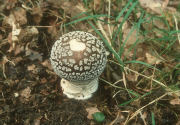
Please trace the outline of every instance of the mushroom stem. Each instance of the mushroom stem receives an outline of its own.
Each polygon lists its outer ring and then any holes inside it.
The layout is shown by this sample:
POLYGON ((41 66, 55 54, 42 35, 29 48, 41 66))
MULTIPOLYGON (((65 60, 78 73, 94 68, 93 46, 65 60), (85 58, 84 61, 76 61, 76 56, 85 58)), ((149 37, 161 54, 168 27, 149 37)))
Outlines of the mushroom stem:
POLYGON ((90 81, 76 82, 69 81, 65 79, 62 78, 61 83, 60 83, 64 94, 69 98, 73 98, 79 100, 83 100, 91 98, 93 93, 97 91, 98 87, 98 78, 95 79, 90 81))

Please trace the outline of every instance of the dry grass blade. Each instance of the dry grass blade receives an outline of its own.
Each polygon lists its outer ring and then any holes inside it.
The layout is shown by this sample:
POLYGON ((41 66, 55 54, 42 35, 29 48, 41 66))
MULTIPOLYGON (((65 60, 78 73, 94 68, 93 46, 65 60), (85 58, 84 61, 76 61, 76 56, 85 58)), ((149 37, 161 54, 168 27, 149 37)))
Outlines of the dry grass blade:
MULTIPOLYGON (((153 79, 153 78, 140 73, 131 69, 127 67, 124 67, 124 69, 128 70, 134 73, 144 77, 153 81, 164 87, 169 89, 164 83, 160 82, 157 80, 153 79)), ((114 63, 120 66, 122 66, 122 65, 111 60, 109 60, 109 61, 114 63)))
POLYGON ((111 83, 101 78, 99 79, 106 83, 110 85, 115 88, 124 89, 124 88, 114 85, 116 84, 111 84, 111 83))
POLYGON ((166 93, 152 101, 139 109, 133 113, 131 117, 129 118, 125 124, 125 125, 136 116, 146 107, 156 102, 169 94, 168 92, 166 93))
MULTIPOLYGON (((32 124, 36 125, 45 124, 49 125, 62 124, 88 125, 93 124, 116 125, 132 124, 141 125, 157 124, 180 125, 180 101, 179 66, 180 25, 180 0, 93 0, 0 0, 0 98, 0 125, 11 124, 32 124), (61 41, 58 45, 64 44, 62 51, 57 54, 57 58, 62 57, 63 65, 70 66, 75 63, 76 66, 69 68, 59 67, 63 70, 73 74, 73 77, 85 75, 83 70, 91 70, 91 75, 95 69, 85 67, 97 57, 102 58, 93 50, 101 51, 101 49, 96 49, 90 44, 91 38, 83 36, 75 37, 73 33, 69 38, 59 39, 63 34, 68 33, 74 31, 82 31, 94 34, 99 40, 93 40, 94 46, 100 40, 105 47, 108 60, 106 67, 99 79, 99 88, 92 98, 84 101, 69 99, 63 94, 65 91, 60 83, 62 78, 55 73, 49 59, 51 55, 55 54, 51 52, 53 44, 56 40, 61 41), (84 60, 80 55, 76 53, 78 60, 71 60, 67 55, 74 56, 69 48, 67 41, 73 39, 80 43, 72 42, 81 45, 76 48, 74 44, 70 47, 73 51, 82 53, 84 57, 89 56, 93 57, 84 60), (99 118, 92 117, 97 113, 99 118), (92 51, 86 48, 91 47, 92 51), (75 50, 85 50, 80 52, 75 50), (96 123, 99 121, 104 121, 101 123, 96 123), (22 114, 25 110, 26 115, 22 114), (88 44, 84 44, 85 40, 88 44), (80 38, 83 38, 81 43, 80 38)), ((58 61, 54 63, 62 65, 58 61)))
MULTIPOLYGON (((175 15, 173 15, 173 16, 175 23, 176 29, 178 32, 179 28, 178 30, 178 25, 177 20, 175 15)), ((180 33, 177 32, 177 35, 179 43, 180 45, 180 33)))
MULTIPOLYGON (((110 17, 111 13, 111 0, 108 0, 108 17, 109 17, 110 17)), ((109 24, 111 24, 110 19, 111 18, 109 18, 108 19, 108 28, 110 37, 112 40, 112 35, 111 28, 109 24)))
POLYGON ((119 118, 120 114, 119 110, 116 117, 109 125, 114 125, 117 121, 119 118))
POLYGON ((105 37, 111 46, 111 42, 108 36, 104 30, 102 25, 100 21, 98 19, 97 24, 97 25, 100 30, 105 37))

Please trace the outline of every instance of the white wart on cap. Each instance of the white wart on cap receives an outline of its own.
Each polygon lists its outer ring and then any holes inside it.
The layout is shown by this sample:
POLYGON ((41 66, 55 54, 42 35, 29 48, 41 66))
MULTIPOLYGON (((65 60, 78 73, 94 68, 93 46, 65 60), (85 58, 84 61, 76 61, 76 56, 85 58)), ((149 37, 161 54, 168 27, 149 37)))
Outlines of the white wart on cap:
POLYGON ((98 40, 96 37, 89 33, 81 31, 75 31, 65 34, 56 41, 52 48, 50 60, 53 68, 56 73, 62 78, 61 85, 64 91, 64 94, 68 96, 69 98, 82 99, 86 99, 91 97, 92 93, 96 91, 98 86, 98 79, 97 79, 104 69, 107 61, 105 48, 104 47, 102 41, 98 40), (73 91, 72 85, 76 87, 76 92, 71 92, 67 88, 67 86, 72 86, 70 87, 73 91), (87 97, 85 91, 87 91, 91 90, 90 85, 93 89, 94 88, 90 93, 89 97, 87 97), (75 94, 79 96, 81 97, 76 97, 75 94), (80 91, 83 89, 84 92, 80 91), (92 81, 96 81, 94 82, 92 84, 92 81), (63 85, 63 83, 65 84, 67 85, 63 85), (78 92, 77 88, 79 88, 78 92), (91 85, 93 84, 94 86, 91 85))

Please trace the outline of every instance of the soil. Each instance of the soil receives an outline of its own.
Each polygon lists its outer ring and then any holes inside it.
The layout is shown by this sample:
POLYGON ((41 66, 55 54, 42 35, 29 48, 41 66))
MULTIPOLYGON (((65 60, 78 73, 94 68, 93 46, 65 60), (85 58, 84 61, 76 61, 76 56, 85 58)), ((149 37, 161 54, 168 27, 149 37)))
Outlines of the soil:
MULTIPOLYGON (((107 84, 106 80, 112 83, 116 82, 114 74, 118 75, 120 80, 123 77, 119 67, 113 63, 109 62, 104 72, 100 77, 98 90, 91 99, 83 101, 68 99, 63 93, 59 83, 60 83, 61 78, 54 73, 49 61, 50 49, 57 38, 66 32, 75 30, 92 31, 87 22, 80 23, 61 28, 63 24, 69 22, 72 17, 81 11, 76 5, 82 5, 81 1, 75 1, 67 2, 63 0, 59 2, 55 0, 31 0, 26 1, 20 0, 8 0, 6 1, 0 1, 0 81, 0 125, 94 125, 98 124, 107 125, 120 125, 125 123, 126 121, 134 112, 166 93, 162 87, 156 87, 149 95, 139 99, 131 101, 135 96, 130 96, 126 89, 120 89, 107 84), (89 112, 86 109, 90 107, 96 108, 105 115, 105 122, 99 123, 88 117, 89 112), (76 6, 72 9, 68 9, 72 6, 76 6), (122 105, 125 101, 127 104, 122 105), (21 30, 19 34, 17 32, 21 30)), ((180 106, 170 104, 169 100, 174 99, 171 95, 167 95, 163 98, 153 103, 144 108, 136 117, 131 119, 127 124, 131 125, 135 124, 140 125, 144 125, 143 116, 148 125, 152 123, 152 113, 154 114, 156 123, 158 125, 179 125, 180 111, 180 106)), ((142 88, 134 86, 138 82, 127 81, 126 87, 142 95, 146 93, 142 88)), ((115 85, 123 88, 125 87, 122 80, 115 85)), ((170 78, 167 78, 167 82, 171 84, 170 78)), ((140 76, 138 80, 144 79, 140 76)), ((143 84, 147 84, 145 80, 143 84)))

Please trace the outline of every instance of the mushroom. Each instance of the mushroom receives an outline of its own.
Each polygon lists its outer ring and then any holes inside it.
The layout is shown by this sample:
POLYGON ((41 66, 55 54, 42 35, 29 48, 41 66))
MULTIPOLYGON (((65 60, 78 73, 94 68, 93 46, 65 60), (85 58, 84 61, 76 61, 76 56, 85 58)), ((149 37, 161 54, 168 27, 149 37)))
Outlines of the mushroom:
POLYGON ((55 42, 52 48, 50 58, 51 64, 56 74, 62 78, 60 83, 64 94, 69 98, 73 98, 78 100, 82 100, 91 98, 93 93, 97 91, 98 87, 98 78, 103 71, 105 67, 107 61, 106 52, 104 47, 102 41, 98 40, 96 37, 89 33, 81 31, 74 31, 63 35, 55 42))

